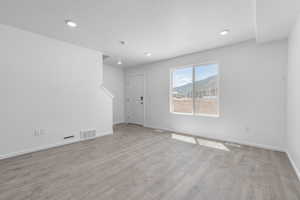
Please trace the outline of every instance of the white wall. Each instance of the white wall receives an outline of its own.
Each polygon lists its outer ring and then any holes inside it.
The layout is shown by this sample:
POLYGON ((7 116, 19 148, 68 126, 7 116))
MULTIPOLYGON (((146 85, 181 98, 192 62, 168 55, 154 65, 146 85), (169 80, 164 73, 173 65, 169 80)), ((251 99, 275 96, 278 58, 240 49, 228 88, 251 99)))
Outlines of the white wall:
POLYGON ((298 174, 300 180, 300 170, 299 172, 300 166, 300 16, 289 37, 288 61, 287 80, 287 111, 286 115, 287 119, 286 118, 287 138, 287 147, 290 158, 298 174))
POLYGON ((55 40, 35 34, 6 26, 0 25, 0 86, 1 90, 0 107, 0 131, 1 135, 0 144, 0 158, 6 157, 55 145, 64 144, 63 137, 73 134, 77 137, 73 141, 78 140, 80 130, 91 129, 96 129, 98 136, 112 132, 112 101, 100 88, 102 81, 102 54, 98 52, 55 40), (34 136, 34 130, 38 128, 44 129, 46 134, 39 136, 34 136))
POLYGON ((120 68, 108 65, 103 65, 103 78, 104 86, 114 95, 113 104, 113 122, 114 124, 123 123, 125 122, 124 117, 124 72, 123 68, 120 68))
POLYGON ((239 142, 241 143, 258 145, 263 147, 284 150, 284 145, 283 138, 285 126, 284 120, 285 112, 285 83, 284 78, 287 61, 287 41, 274 42, 262 45, 257 45, 254 40, 228 47, 216 49, 184 56, 148 65, 126 69, 126 76, 131 73, 146 72, 146 118, 145 126, 157 128, 173 130, 207 137, 239 142), (212 61, 218 61, 220 69, 220 118, 200 117, 171 114, 169 111, 169 69, 179 66, 209 62, 212 61))

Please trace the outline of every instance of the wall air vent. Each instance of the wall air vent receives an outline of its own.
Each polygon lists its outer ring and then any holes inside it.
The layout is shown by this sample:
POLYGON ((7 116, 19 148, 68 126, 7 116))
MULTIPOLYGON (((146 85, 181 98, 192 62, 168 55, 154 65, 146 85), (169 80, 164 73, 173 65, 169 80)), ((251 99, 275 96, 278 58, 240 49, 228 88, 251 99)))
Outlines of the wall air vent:
POLYGON ((80 138, 81 140, 85 140, 92 139, 96 137, 96 130, 87 130, 83 131, 80 131, 80 138))

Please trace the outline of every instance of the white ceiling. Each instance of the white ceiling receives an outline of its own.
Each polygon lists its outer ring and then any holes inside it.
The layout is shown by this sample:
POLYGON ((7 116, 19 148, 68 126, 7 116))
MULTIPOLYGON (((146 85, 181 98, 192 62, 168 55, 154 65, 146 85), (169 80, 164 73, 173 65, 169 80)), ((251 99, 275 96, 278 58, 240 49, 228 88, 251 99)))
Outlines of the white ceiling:
POLYGON ((300 0, 256 0, 256 38, 258 42, 268 42, 273 40, 277 40, 286 38, 295 22, 296 18, 300 12, 300 0))
MULTIPOLYGON (((121 59, 124 67, 131 66, 153 62, 195 52, 231 44, 255 38, 255 29, 259 40, 264 41, 269 37, 273 18, 271 17, 281 5, 271 10, 270 16, 263 14, 270 9, 268 5, 273 5, 274 0, 258 0, 256 4, 257 14, 255 22, 255 0, 249 0, 126 0, 21 0, 0 0, 0 23, 17 27, 85 47, 101 51, 110 56, 105 62, 116 66, 117 60, 121 59), (72 19, 78 24, 78 28, 72 29, 64 24, 64 19, 72 19), (219 32, 224 29, 230 29, 230 35, 220 37, 219 32), (145 56, 144 52, 152 52, 152 57, 145 56), (119 40, 125 40, 127 45, 120 45, 119 40)), ((292 1, 294 0, 277 0, 279 2, 292 1)), ((286 32, 282 31, 281 38, 286 32)))

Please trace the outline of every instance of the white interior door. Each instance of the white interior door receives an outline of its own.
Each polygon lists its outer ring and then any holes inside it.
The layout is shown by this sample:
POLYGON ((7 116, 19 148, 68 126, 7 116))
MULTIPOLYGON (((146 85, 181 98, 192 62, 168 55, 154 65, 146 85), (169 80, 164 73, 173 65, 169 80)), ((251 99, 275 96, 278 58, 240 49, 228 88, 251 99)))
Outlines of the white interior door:
POLYGON ((144 105, 145 101, 144 92, 144 75, 142 74, 139 74, 135 75, 129 75, 127 81, 127 93, 126 97, 127 107, 127 122, 142 125, 144 125, 144 105))

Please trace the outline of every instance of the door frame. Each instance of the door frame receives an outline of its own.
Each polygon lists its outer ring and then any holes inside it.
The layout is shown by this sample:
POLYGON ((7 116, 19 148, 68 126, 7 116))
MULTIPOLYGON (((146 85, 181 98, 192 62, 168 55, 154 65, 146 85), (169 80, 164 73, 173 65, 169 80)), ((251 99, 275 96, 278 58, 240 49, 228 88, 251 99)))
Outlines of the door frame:
POLYGON ((128 94, 128 82, 130 77, 137 76, 143 76, 143 98, 144 96, 143 103, 143 121, 141 125, 144 127, 145 126, 146 114, 146 102, 147 104, 146 95, 146 73, 144 72, 137 72, 135 73, 126 73, 125 82, 126 80, 125 89, 125 93, 126 99, 125 97, 126 104, 125 109, 126 107, 126 112, 125 110, 126 116, 126 123, 131 123, 128 120, 128 100, 127 102, 128 94))

